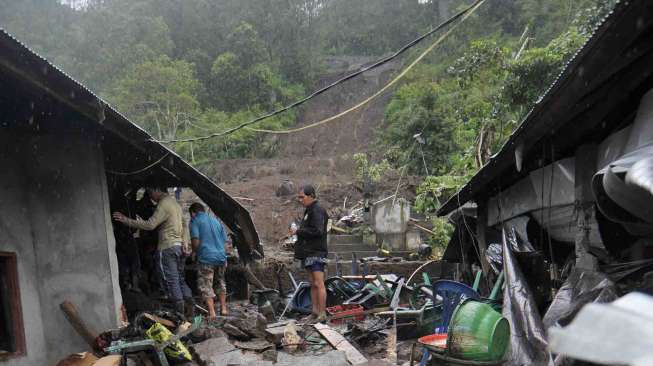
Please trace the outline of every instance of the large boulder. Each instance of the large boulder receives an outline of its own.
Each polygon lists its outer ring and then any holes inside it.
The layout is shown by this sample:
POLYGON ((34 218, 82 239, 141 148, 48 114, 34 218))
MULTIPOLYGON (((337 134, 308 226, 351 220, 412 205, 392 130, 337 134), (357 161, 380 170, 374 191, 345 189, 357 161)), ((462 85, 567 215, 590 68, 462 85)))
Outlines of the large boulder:
POLYGON ((279 185, 276 191, 276 196, 279 197, 287 196, 292 195, 296 193, 296 189, 294 183, 291 181, 286 179, 279 185))

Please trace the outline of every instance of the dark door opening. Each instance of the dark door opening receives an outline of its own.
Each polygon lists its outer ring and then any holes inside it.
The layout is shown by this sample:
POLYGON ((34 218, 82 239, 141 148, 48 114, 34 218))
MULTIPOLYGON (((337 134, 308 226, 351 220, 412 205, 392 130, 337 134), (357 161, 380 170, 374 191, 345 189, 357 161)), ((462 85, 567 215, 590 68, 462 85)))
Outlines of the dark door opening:
POLYGON ((25 344, 23 323, 18 280, 17 261, 15 253, 0 252, 0 360, 11 357, 25 354, 25 344))

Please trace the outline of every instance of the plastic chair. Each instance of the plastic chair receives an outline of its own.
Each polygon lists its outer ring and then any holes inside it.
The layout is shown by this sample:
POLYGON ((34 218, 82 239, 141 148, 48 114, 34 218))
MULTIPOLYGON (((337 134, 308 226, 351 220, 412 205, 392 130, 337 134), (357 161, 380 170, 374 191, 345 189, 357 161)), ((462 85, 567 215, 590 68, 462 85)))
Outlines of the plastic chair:
MULTIPOLYGON (((459 282, 448 280, 439 280, 433 283, 433 296, 432 300, 434 304, 442 303, 442 323, 435 328, 435 333, 440 334, 447 333, 452 315, 457 306, 465 299, 470 298, 476 300, 480 300, 480 295, 471 287, 465 284, 459 282), (439 297, 442 301, 437 301, 439 297)), ((420 366, 425 366, 428 361, 430 353, 429 349, 425 348, 420 362, 420 366)))
POLYGON ((455 309, 462 300, 469 298, 477 300, 481 300, 479 294, 472 288, 465 284, 449 280, 437 280, 433 285, 433 303, 435 304, 442 303, 442 323, 435 328, 435 333, 447 333, 451 317, 455 309), (438 301, 438 297, 443 300, 438 301))

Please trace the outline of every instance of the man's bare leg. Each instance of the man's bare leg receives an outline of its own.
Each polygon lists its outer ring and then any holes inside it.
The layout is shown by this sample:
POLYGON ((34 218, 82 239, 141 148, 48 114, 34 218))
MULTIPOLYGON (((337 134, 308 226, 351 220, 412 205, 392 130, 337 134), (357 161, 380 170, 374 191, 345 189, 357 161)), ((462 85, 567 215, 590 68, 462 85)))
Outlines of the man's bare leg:
POLYGON ((314 310, 317 310, 317 313, 320 318, 324 318, 326 315, 326 290, 324 282, 324 272, 316 271, 312 275, 314 286, 316 289, 316 295, 317 308, 314 310))
POLYGON ((221 315, 225 316, 226 315, 228 314, 228 311, 226 303, 226 291, 221 291, 219 294, 219 298, 221 309, 221 315))
POLYGON ((319 309, 317 287, 314 285, 315 281, 314 274, 313 272, 309 270, 308 272, 310 287, 311 300, 312 308, 312 314, 316 316, 319 314, 319 309))
POLYGON ((209 318, 212 319, 216 318, 216 314, 215 309, 214 299, 209 297, 210 298, 205 298, 205 299, 209 313, 209 318))

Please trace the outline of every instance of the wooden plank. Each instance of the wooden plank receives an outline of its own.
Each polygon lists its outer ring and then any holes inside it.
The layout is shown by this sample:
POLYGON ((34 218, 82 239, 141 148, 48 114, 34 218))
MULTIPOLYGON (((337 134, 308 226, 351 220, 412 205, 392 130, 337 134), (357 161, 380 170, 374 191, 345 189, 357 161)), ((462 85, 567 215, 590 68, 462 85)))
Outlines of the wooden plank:
POLYGON ((144 313, 143 316, 151 321, 160 323, 170 329, 175 329, 176 327, 175 323, 167 319, 162 318, 152 314, 146 313, 144 313))
POLYGON ((365 276, 359 275, 346 275, 342 276, 343 279, 347 279, 360 280, 364 279, 368 281, 372 281, 376 279, 376 275, 369 275, 365 276))
POLYGON ((401 290, 403 289, 405 279, 401 278, 398 283, 397 286, 390 303, 390 309, 394 310, 399 304, 401 290))
POLYGON ((60 304, 60 309, 64 312, 65 316, 73 327, 77 332, 86 342, 92 350, 95 346, 95 341, 98 336, 98 333, 87 325, 80 315, 76 307, 72 302, 66 300, 60 304))
POLYGON ((313 327, 336 349, 345 352, 346 357, 349 362, 353 365, 358 365, 366 363, 368 360, 355 348, 339 333, 334 330, 326 324, 317 323, 313 327))
POLYGON ((368 310, 364 311, 361 313, 356 314, 336 315, 329 317, 328 318, 329 322, 331 320, 343 319, 344 318, 354 317, 362 315, 367 315, 381 313, 385 311, 389 311, 391 309, 388 307, 381 307, 379 308, 375 308, 368 310))

